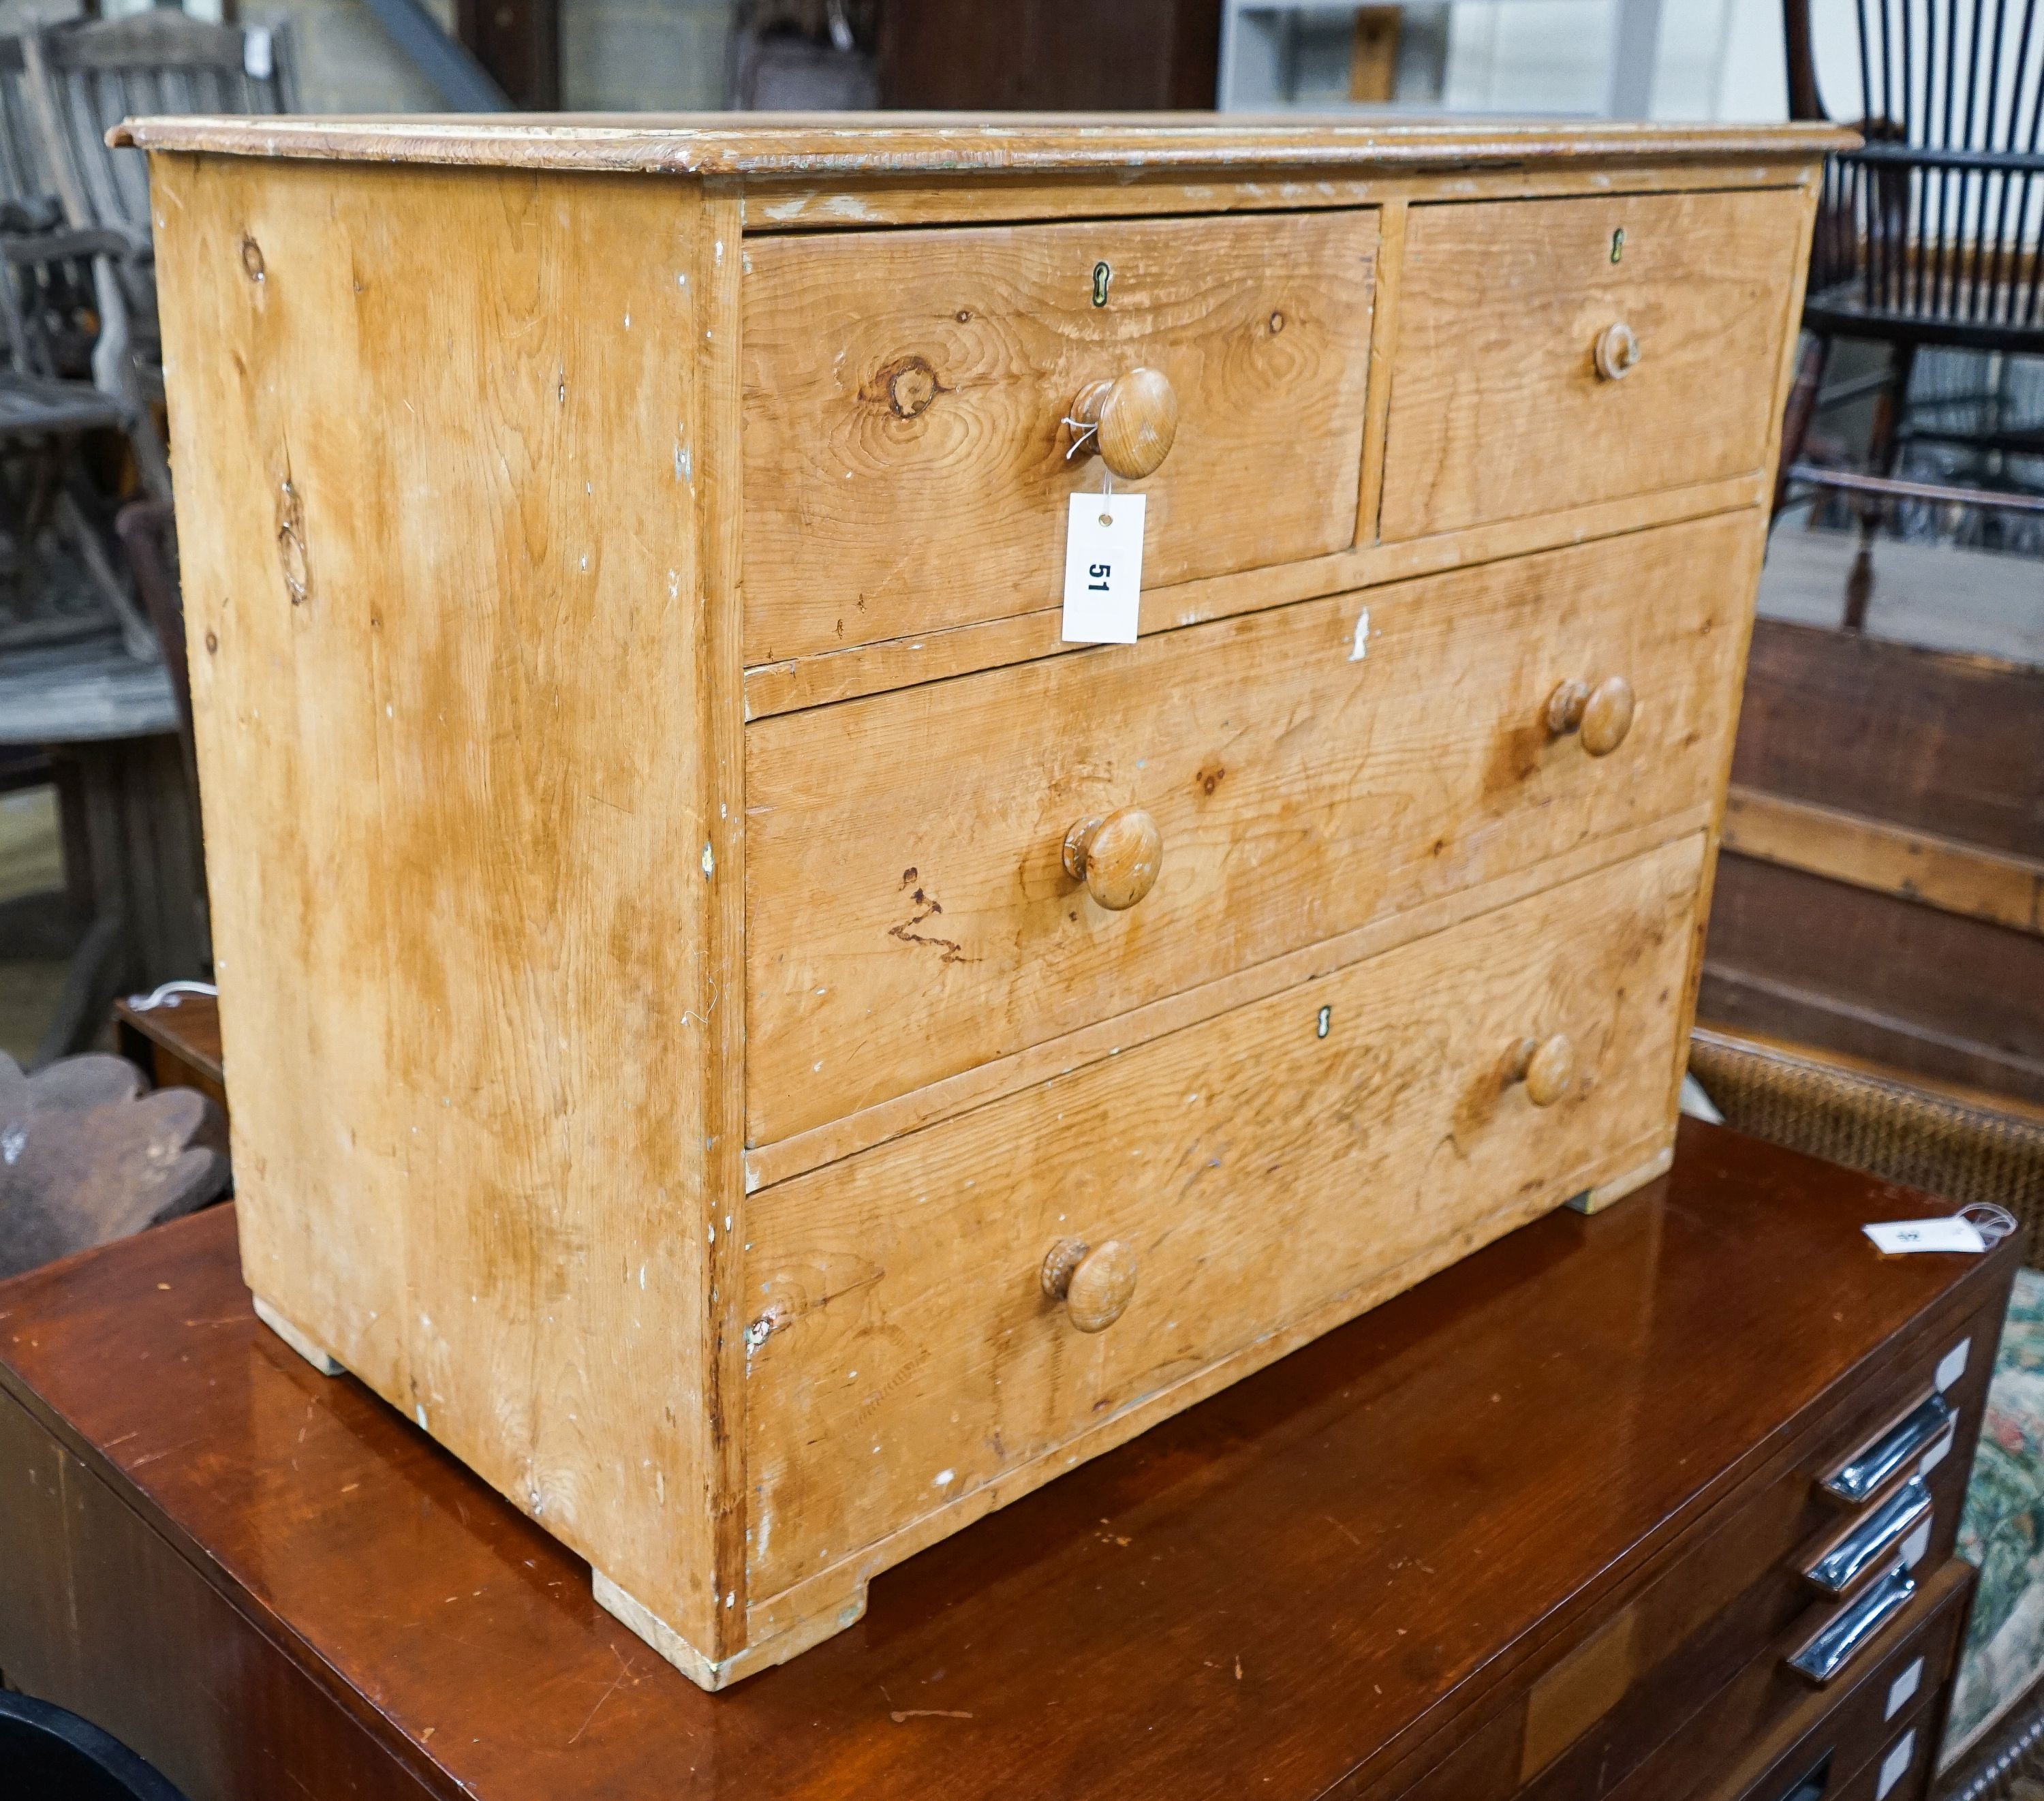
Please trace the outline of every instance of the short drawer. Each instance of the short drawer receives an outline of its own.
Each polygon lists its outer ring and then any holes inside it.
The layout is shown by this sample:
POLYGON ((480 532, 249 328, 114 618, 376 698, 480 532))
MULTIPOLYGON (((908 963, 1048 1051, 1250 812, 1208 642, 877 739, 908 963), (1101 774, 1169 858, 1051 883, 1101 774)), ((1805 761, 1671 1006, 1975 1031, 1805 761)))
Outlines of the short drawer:
POLYGON ((1782 1719, 1753 1746, 1731 1784, 1712 1791, 1713 1801, 1790 1801, 1799 1795, 1831 1801, 1859 1794, 1854 1772, 1874 1772, 1869 1795, 1879 1788, 1885 1764, 1890 1783, 1882 1801, 1917 1791, 1902 1781, 1913 1764, 1927 1764, 1937 1749, 1925 1740, 1935 1725, 1934 1698, 1952 1674, 1974 1578, 1969 1566, 1955 1560, 1928 1576, 1911 1606, 1866 1648, 1850 1682, 1782 1719))
POLYGON ((1355 537, 1378 225, 1368 210, 766 237, 747 241, 743 283, 744 658, 752 665, 1049 607, 1061 600, 1067 496, 1101 483, 1099 459, 1075 455, 1067 419, 1082 387, 1146 368, 1163 375, 1176 392, 1177 436, 1162 465, 1137 485, 1148 498, 1143 579, 1147 587, 1319 556, 1349 546, 1355 537))
POLYGON ((1761 523, 1744 512, 1162 634, 1135 645, 1085 652, 754 722, 747 729, 747 1142, 763 1145, 1077 1029, 1621 832, 1707 806, 1723 764, 1761 523), (1162 843, 1154 887, 1124 911, 1102 906, 1064 862, 1072 828, 1128 808, 1147 814, 1162 843), (1637 708, 1622 741, 1552 730, 1549 704, 1562 683, 1627 683, 1637 708))
POLYGON ((1417 537, 1762 470, 1773 457, 1778 373, 1788 321, 1777 274, 1795 258, 1805 204, 1800 190, 1781 190, 1416 206, 1407 226, 1379 529, 1386 540, 1417 537))
POLYGON ((1297 1322, 1320 1331, 1589 1186, 1637 1169, 1670 1134, 1680 994, 1690 948, 1703 845, 1695 837, 771 1187, 755 1198, 747 1223, 747 1466, 755 1491, 753 1593, 767 1596, 1036 1459, 1239 1353, 1231 1380, 1285 1347, 1274 1337, 1297 1322), (1560 1037, 1573 1052, 1573 1074, 1558 1095, 1517 1078, 1522 1044, 1560 1037), (1095 1276, 1082 1264, 1062 1303, 1043 1283, 1074 1241, 1107 1260, 1095 1276))
MULTIPOLYGON (((1854 1382, 1822 1426, 1718 1509, 1661 1572, 1595 1622, 1512 1703, 1459 1734, 1439 1763, 1406 1793, 1416 1801, 1687 1801, 1739 1795, 1878 1672, 1901 1680, 1911 1660, 1895 1654, 1919 1631, 1956 1633, 1964 1607, 1950 1596, 1965 1568, 1950 1561, 2000 1317, 2000 1295, 1970 1318, 1927 1330, 1854 1382), (1933 1504, 1930 1519, 1892 1545, 1883 1566, 1858 1579, 1842 1602, 1822 1596, 1804 1573, 1845 1526, 1865 1526, 1911 1476, 1921 1476, 1933 1504), (1920 1587, 1907 1605, 1858 1645, 1828 1686, 1819 1689, 1788 1666, 1788 1657, 1905 1558, 1920 1587), (1954 1417, 1936 1436, 1910 1440, 1910 1455, 1860 1507, 1847 1510, 1823 1488, 1826 1478, 1863 1458, 1933 1392, 1949 1402, 1954 1417)), ((1927 1694, 1944 1679, 1934 1656, 1915 1679, 1927 1694)), ((1917 1701, 1900 1683, 1893 1722, 1917 1701)))

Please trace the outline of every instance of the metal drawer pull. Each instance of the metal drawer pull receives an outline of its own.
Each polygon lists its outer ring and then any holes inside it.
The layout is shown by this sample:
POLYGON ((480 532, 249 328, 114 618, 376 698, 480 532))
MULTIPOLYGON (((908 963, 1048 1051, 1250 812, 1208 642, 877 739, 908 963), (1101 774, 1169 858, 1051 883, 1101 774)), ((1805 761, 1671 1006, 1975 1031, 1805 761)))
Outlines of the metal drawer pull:
POLYGON ((1914 1473, 1896 1491, 1804 1571, 1807 1576, 1819 1590, 1835 1598, 1846 1593, 1866 1571, 1892 1552, 1932 1510, 1932 1498, 1921 1475, 1914 1473))
POLYGON ((1864 1448, 1819 1484, 1825 1492, 1854 1506, 1863 1503, 1916 1454, 1929 1447, 1957 1418, 1957 1410, 1940 1395, 1934 1394, 1927 1398, 1875 1442, 1864 1448))
POLYGON ((1787 1660, 1790 1667, 1819 1687, 1827 1685, 1893 1615, 1906 1607, 1916 1593, 1917 1585, 1906 1566, 1899 1563, 1859 1598, 1840 1610, 1802 1649, 1787 1660))

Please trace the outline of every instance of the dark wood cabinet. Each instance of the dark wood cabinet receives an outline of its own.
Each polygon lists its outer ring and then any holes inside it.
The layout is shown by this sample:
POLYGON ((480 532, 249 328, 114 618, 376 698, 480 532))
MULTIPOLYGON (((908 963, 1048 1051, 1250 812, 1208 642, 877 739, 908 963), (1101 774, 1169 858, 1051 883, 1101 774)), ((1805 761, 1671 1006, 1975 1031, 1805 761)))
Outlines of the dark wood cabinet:
POLYGON ((1950 1548, 2015 1257, 2013 1243, 1980 1258, 1878 1256, 1859 1226, 1929 1207, 1908 1192, 1713 1129, 1685 1124, 1673 1171, 1602 1215, 1550 1214, 877 1580, 865 1619, 802 1658, 720 1695, 701 1693, 593 1603, 585 1565, 351 1379, 323 1380, 256 1325, 238 1277, 232 1212, 221 1209, 0 1287, 0 1669, 12 1684, 85 1712, 153 1759, 197 1801, 259 1797, 1410 1797, 1412 1801, 1916 1801, 1926 1792, 1972 1580, 1950 1548), (1829 1626, 1866 1618, 1867 1630, 1821 1685, 1790 1665, 1829 1626))
POLYGON ((1110 112, 1211 110, 1216 102, 1221 0, 1117 0, 1112 6, 1085 3, 1086 0, 1007 0, 1004 4, 959 4, 957 0, 886 0, 880 17, 880 77, 882 105, 891 108, 968 111, 1012 110, 1110 112))

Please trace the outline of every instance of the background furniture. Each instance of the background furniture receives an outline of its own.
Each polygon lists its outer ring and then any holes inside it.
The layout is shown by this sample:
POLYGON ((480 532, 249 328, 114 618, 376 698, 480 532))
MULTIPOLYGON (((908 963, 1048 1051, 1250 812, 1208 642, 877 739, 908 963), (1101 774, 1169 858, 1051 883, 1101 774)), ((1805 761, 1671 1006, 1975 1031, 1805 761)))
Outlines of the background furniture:
POLYGON ((1926 1090, 1867 1065, 1826 1059, 1795 1048, 1699 1029, 1692 1036, 1691 1069, 1730 1126, 1781 1145, 1934 1194, 1953 1207, 1985 1201, 2008 1209, 2020 1222, 2024 1269, 2018 1272, 1958 1541, 1962 1554, 1981 1572, 1942 1758, 1940 1801, 1987 1801, 2015 1794, 2025 1776, 2044 1775, 2044 1110, 2015 1112, 1987 1100, 1926 1090))
MULTIPOLYGON (((1339 40, 1356 19, 1358 7, 1341 0, 1223 0, 1216 102, 1220 110, 1271 112, 1299 106, 1321 114, 1331 110, 1324 89, 1301 90, 1302 62, 1326 47, 1325 25, 1336 27, 1332 47, 1339 61, 1350 62, 1353 56, 1339 40), (1323 27, 1321 43, 1309 46, 1305 40, 1316 27, 1323 27)), ((1612 118, 1645 119, 1650 116, 1664 0, 1576 0, 1585 33, 1608 33, 1610 44, 1604 113, 1612 118)), ((1446 6, 1421 5, 1364 10, 1446 15, 1446 6)), ((1436 29, 1445 33, 1444 16, 1436 29)))
POLYGON ((703 1795, 1036 1797, 1389 1795, 1779 1801, 1819 1767, 1850 1797, 1899 1754, 1888 1801, 1921 1797, 1969 1576, 1946 1560, 2015 1248, 1982 1259, 1877 1257, 1858 1228, 1895 1210, 1892 1188, 1693 1123, 1672 1173, 1604 1216, 1555 1213, 882 1578, 886 1605, 809 1656, 719 1697, 700 1694, 593 1603, 581 1563, 352 1381, 324 1382, 256 1324, 237 1276, 232 1210, 219 1208, 0 1289, 0 1669, 21 1689, 79 1709, 147 1755, 198 1801, 664 1794, 685 1779, 703 1795), (1919 1463, 1934 1510, 1927 1538, 1895 1542, 1841 1605, 1795 1572, 1906 1485, 1919 1463), (1858 1510, 1825 1501, 1813 1486, 1941 1385, 1958 1415, 1858 1510), (1915 1596, 1820 1690, 1781 1663, 1914 1551, 1915 1596))
MULTIPOLYGON (((1884 506, 1904 499, 2044 514, 2044 493, 1995 492, 2020 484, 1987 482, 1971 489, 1892 480, 1912 368, 1919 347, 1945 344, 2009 354, 2044 352, 2044 261, 2036 252, 2035 185, 2044 175, 2044 40, 2031 0, 1979 0, 1965 10, 1934 0, 1881 0, 1857 7, 1858 125, 1865 141, 1829 160, 1804 317, 1808 339, 1785 429, 1781 505, 1793 483, 1860 497, 1862 546, 1846 593, 1844 625, 1862 626, 1873 582, 1872 543, 1884 506), (1843 337, 1881 344, 1888 352, 1865 471, 1824 469, 1800 459, 1833 342, 1843 337)), ((1815 120, 1829 117, 1819 85, 1808 0, 1783 0, 1791 117, 1815 120)), ((2044 424, 1996 421, 1977 445, 1994 454, 2044 447, 2044 424)))
POLYGON ((171 983, 149 995, 135 995, 115 1004, 116 1046, 121 1054, 144 1071, 157 1087, 194 1087, 212 1100, 225 1118, 227 1106, 217 998, 207 983, 171 983))
POLYGON ((2044 760, 2044 670, 1986 656, 1934 652, 1851 633, 1761 620, 1753 636, 1698 1010, 1704 1022, 1870 1060, 1899 1072, 2044 1104, 2044 806, 2035 773, 2044 760))

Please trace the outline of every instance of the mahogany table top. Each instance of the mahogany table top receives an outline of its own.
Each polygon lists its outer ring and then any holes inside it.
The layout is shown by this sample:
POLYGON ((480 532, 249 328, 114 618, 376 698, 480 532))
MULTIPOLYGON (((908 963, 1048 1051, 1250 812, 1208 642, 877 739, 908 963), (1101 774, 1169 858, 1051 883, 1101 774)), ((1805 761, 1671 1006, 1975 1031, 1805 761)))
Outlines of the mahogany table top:
MULTIPOLYGON (((1978 1303, 2015 1247, 1981 1258, 1877 1256, 1858 1226, 1925 1211, 1922 1196, 1689 1122, 1673 1172, 1602 1216, 1557 1212, 876 1580, 863 1622, 790 1663, 717 1695, 699 1691, 592 1603, 586 1567, 352 1379, 323 1379, 256 1323, 239 1277, 232 1209, 200 1214, 0 1287, 0 1667, 30 1692, 79 1602, 38 1591, 21 1544, 54 1518, 34 1460, 8 1449, 48 1437, 94 1475, 242 1622, 409 1791, 495 1801, 567 1796, 843 1797, 1305 1797, 1375 1791, 1429 1764, 1467 1711, 1787 1447, 1823 1391, 1892 1339, 1978 1303)), ((110 1729, 179 1745, 186 1729, 130 1676, 107 1697, 110 1729)), ((140 1581, 117 1611, 134 1634, 180 1633, 192 1607, 166 1614, 140 1581)), ((74 1678, 96 1661, 136 1668, 110 1647, 70 1646, 74 1678)))

